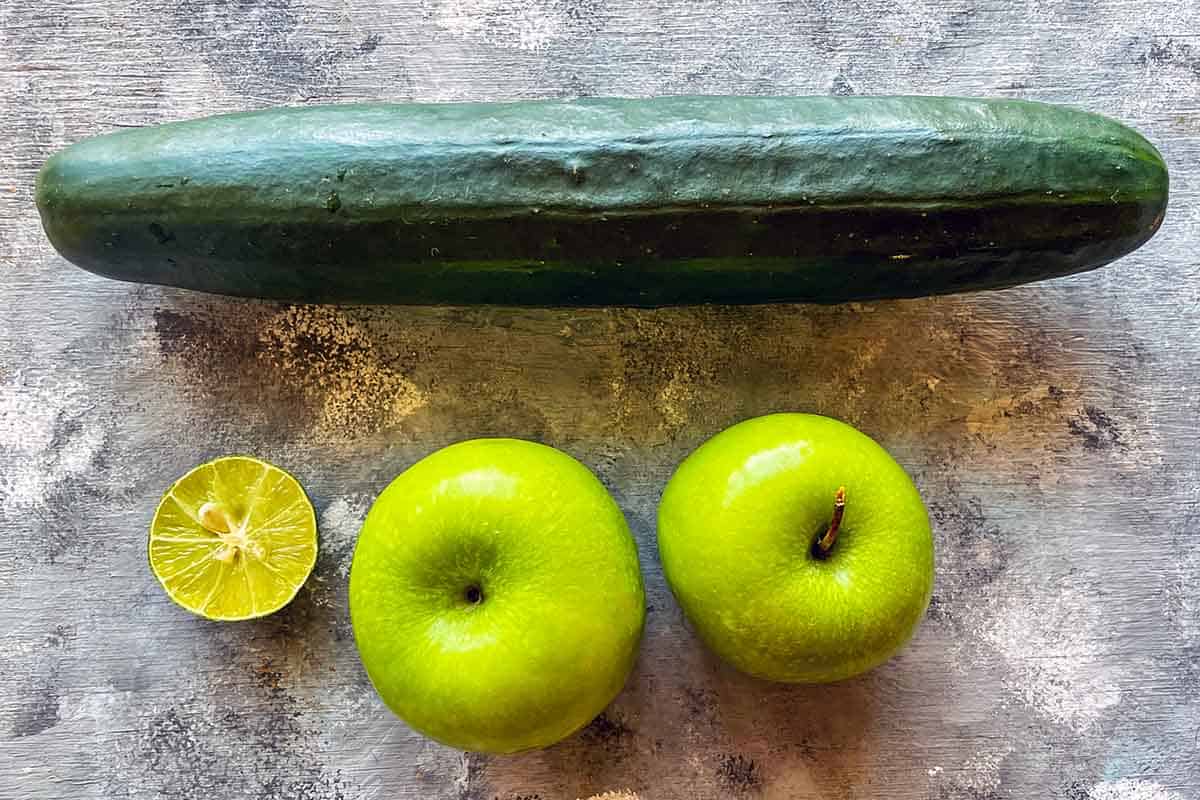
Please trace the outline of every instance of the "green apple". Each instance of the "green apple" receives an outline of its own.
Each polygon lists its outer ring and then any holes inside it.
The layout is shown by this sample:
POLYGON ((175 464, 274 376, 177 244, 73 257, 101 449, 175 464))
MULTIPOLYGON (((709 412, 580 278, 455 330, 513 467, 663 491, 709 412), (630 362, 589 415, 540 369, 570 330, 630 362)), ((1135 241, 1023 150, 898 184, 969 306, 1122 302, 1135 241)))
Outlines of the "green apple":
POLYGON ((374 686, 388 706, 415 729, 436 740, 464 750, 505 753, 551 745, 591 722, 619 693, 635 661, 645 617, 645 599, 635 543, 620 509, 598 479, 583 465, 555 448, 516 439, 478 439, 452 445, 428 456, 397 477, 373 503, 358 538, 351 569, 349 590, 351 618, 360 657, 374 686))
POLYGON ((777 414, 751 419, 728 428, 703 444, 682 463, 665 488, 658 515, 658 540, 664 572, 677 599, 700 638, 721 657, 744 672, 766 679, 790 682, 828 682, 852 677, 886 661, 910 640, 927 608, 933 585, 933 544, 928 514, 911 479, 880 445, 854 428, 827 417, 805 414, 777 414))

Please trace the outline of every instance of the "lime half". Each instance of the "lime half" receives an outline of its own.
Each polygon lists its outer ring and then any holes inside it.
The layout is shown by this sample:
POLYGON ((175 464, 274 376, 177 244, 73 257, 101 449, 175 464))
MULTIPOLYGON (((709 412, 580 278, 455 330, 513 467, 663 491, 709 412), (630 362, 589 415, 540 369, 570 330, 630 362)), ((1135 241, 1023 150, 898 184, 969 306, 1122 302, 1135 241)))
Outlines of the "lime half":
POLYGON ((245 456, 229 456, 200 465, 179 479, 163 496, 151 524, 148 553, 151 569, 171 599, 184 608, 207 619, 230 621, 266 616, 289 604, 314 568, 318 550, 315 512, 301 486, 290 474, 268 463, 245 456))

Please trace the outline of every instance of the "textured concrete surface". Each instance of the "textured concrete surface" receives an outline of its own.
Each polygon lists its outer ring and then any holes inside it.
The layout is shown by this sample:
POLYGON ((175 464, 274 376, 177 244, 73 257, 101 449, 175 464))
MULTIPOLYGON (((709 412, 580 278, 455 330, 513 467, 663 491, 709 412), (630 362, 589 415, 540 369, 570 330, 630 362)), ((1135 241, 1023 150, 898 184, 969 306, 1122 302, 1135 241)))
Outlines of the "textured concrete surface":
POLYGON ((915 0, 911 3, 736 0, 367 1, 5 0, 0 9, 0 798, 423 798, 560 800, 627 788, 645 799, 760 798, 1182 800, 1200 787, 1200 326, 1200 6, 1189 0, 915 0), (591 312, 303 307, 233 301, 104 281, 68 266, 45 244, 31 200, 34 172, 54 149, 93 133, 224 110, 347 99, 431 100, 677 93, 910 93, 1020 96, 1099 109, 1139 128, 1161 148, 1173 172, 1172 204, 1160 234, 1143 250, 1100 272, 1001 293, 871 305, 591 312), (460 754, 424 740, 386 713, 358 665, 347 623, 346 576, 356 530, 374 493, 419 456, 454 440, 483 433, 533 437, 564 448, 595 468, 629 514, 647 575, 650 613, 640 664, 622 697, 582 734, 546 751, 502 759, 460 754), (904 655, 866 677, 833 687, 793 688, 756 683, 712 661, 688 632, 662 578, 653 541, 657 496, 675 464, 709 434, 740 418, 783 408, 835 414, 874 435, 909 468, 932 509, 939 552, 936 595, 925 625, 904 655), (193 464, 230 451, 248 451, 290 468, 309 489, 319 512, 323 550, 315 576, 289 609, 262 622, 209 624, 172 606, 145 567, 145 530, 161 490, 193 464))

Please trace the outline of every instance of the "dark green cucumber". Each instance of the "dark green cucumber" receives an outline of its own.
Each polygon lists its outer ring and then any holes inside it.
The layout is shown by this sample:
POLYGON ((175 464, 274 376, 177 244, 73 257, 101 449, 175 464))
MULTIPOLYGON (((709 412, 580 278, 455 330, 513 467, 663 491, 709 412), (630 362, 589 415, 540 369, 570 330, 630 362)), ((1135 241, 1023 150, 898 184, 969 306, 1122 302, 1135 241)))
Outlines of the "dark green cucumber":
POLYGON ((642 100, 604 99, 501 104, 344 105, 266 110, 130 130, 83 141, 52 157, 38 177, 37 202, 48 238, 69 261, 104 276, 221 293, 302 301, 538 305, 661 305, 713 302, 834 301, 928 295, 1008 286, 1095 268, 1132 251, 1152 236, 1166 211, 1169 178, 1162 157, 1139 133, 1098 115, 1040 103, 947 98, 782 98, 677 97, 642 100))

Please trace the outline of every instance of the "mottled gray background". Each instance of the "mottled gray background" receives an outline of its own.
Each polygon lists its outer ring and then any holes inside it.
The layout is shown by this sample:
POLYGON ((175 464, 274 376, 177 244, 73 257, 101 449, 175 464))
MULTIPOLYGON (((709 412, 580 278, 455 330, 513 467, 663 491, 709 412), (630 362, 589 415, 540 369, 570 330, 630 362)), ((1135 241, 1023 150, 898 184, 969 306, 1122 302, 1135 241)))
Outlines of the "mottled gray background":
POLYGON ((755 798, 1182 800, 1200 786, 1200 391, 1200 5, 1192 0, 706 1, 291 0, 0 0, 0 798, 423 798, 560 800, 626 788, 646 799, 755 798), (997 95, 1070 103, 1108 113, 1139 128, 1161 148, 1172 170, 1172 203, 1161 232, 1145 249, 1100 272, 1001 293, 869 305, 630 311, 290 307, 120 284, 74 270, 45 243, 31 199, 35 170, 56 147, 117 128, 274 104, 368 99, 439 100, 679 93, 903 93, 997 95), (582 734, 546 751, 506 758, 467 756, 421 739, 383 709, 358 664, 347 619, 346 576, 356 530, 375 492, 417 458, 453 440, 485 433, 533 437, 567 449, 596 470, 630 515, 647 575, 650 611, 641 661, 623 696, 582 734), (878 438, 911 470, 931 508, 939 551, 935 603, 911 648, 881 670, 846 684, 814 688, 772 686, 741 677, 711 660, 688 632, 662 579, 654 544, 654 506, 673 465, 710 433, 746 416, 786 408, 840 416, 878 438), (198 461, 246 450, 290 468, 309 489, 319 513, 323 551, 314 577, 289 609, 264 621, 214 625, 172 606, 145 566, 145 529, 162 489, 198 461))

